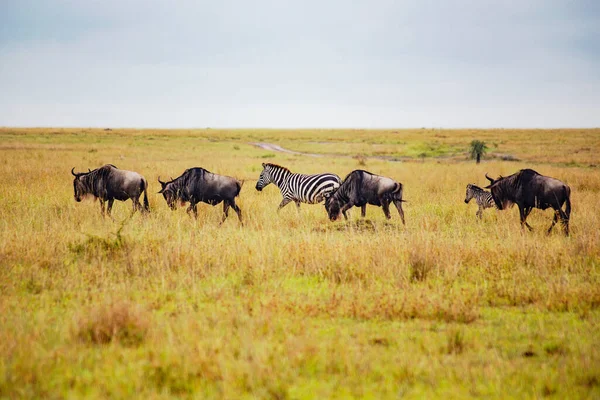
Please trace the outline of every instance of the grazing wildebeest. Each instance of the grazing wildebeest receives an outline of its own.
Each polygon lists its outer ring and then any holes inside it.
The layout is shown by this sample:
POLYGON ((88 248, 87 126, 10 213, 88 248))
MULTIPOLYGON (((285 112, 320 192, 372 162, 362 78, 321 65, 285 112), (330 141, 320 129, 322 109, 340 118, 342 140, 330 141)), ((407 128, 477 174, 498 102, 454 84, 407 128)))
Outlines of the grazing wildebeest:
POLYGON ((100 200, 101 212, 104 217, 105 211, 105 202, 108 201, 107 213, 110 217, 112 207, 115 200, 125 201, 131 198, 133 205, 133 212, 139 210, 149 212, 149 207, 147 193, 148 184, 145 178, 137 172, 122 170, 111 164, 107 164, 92 171, 81 173, 75 173, 73 168, 71 172, 75 178, 73 182, 75 199, 78 203, 87 195, 91 195, 100 200), (144 195, 144 207, 140 204, 139 198, 143 191, 144 195))
POLYGON ((280 190, 283 198, 278 208, 278 211, 293 200, 296 204, 298 211, 301 203, 316 204, 321 202, 340 186, 341 180, 336 174, 328 173, 309 175, 293 173, 287 168, 275 164, 267 163, 262 163, 263 168, 256 185, 256 190, 260 191, 270 183, 274 183, 280 190))
POLYGON ((479 187, 473 184, 468 184, 466 188, 466 196, 464 201, 468 204, 470 200, 474 198, 478 206, 478 210, 476 216, 481 219, 482 217, 483 210, 487 208, 496 207, 494 201, 490 192, 486 191, 479 187))
POLYGON ((203 168, 198 167, 185 170, 182 175, 168 182, 162 182, 159 177, 158 181, 163 188, 157 193, 162 193, 169 207, 174 211, 178 200, 182 203, 191 202, 187 212, 193 211, 197 219, 197 202, 203 202, 214 206, 223 202, 223 218, 221 222, 222 224, 228 216, 229 208, 233 208, 237 214, 240 221, 242 223, 241 209, 235 204, 235 199, 239 194, 243 183, 232 177, 215 174, 210 172, 203 168))
POLYGON ((485 188, 490 188, 493 199, 498 209, 503 210, 515 203, 519 207, 521 226, 532 230, 531 226, 525 220, 533 208, 538 208, 544 210, 551 207, 554 211, 554 219, 547 233, 551 232, 559 217, 564 227, 565 233, 568 237, 569 231, 569 222, 571 210, 570 193, 570 187, 557 179, 541 175, 532 169, 523 169, 512 175, 495 179, 490 178, 486 172, 486 177, 491 183, 485 188), (566 203, 565 211, 562 210, 562 205, 566 203))
POLYGON ((331 222, 339 218, 341 212, 347 220, 346 210, 354 206, 361 207, 361 216, 365 218, 366 208, 367 204, 381 206, 387 219, 391 218, 389 210, 389 205, 392 201, 397 208, 403 224, 405 224, 404 213, 402 207, 402 198, 403 188, 402 184, 387 177, 379 176, 363 170, 354 170, 344 180, 341 185, 325 202, 325 207, 331 222))

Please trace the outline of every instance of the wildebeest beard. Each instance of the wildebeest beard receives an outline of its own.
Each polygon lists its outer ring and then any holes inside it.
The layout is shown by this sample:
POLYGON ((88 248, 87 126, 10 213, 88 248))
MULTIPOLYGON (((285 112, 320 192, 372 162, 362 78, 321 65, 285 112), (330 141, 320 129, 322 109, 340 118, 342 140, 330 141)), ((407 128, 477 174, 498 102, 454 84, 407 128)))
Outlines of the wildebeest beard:
POLYGON ((161 190, 161 192, 167 203, 169 207, 174 211, 177 207, 177 203, 180 206, 184 206, 186 201, 182 195, 182 190, 176 182, 172 181, 167 183, 165 189, 161 190))

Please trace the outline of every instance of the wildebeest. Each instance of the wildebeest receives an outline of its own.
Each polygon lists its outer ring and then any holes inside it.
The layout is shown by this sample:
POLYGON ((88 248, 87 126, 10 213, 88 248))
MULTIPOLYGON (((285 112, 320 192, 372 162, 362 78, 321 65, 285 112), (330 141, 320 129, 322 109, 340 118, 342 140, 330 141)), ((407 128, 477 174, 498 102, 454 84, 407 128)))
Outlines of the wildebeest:
POLYGON ((404 225, 405 224, 404 213, 402 207, 402 201, 403 187, 401 183, 397 182, 390 178, 377 175, 371 173, 363 170, 355 170, 346 176, 340 187, 325 201, 325 207, 331 222, 339 218, 340 212, 347 219, 346 211, 353 206, 361 207, 361 216, 364 217, 366 213, 366 205, 369 204, 382 207, 384 213, 387 219, 391 218, 389 210, 389 205, 392 201, 397 209, 404 225))
POLYGON ((498 209, 503 210, 515 203, 519 207, 521 226, 525 226, 532 231, 531 227, 525 220, 533 208, 538 208, 544 210, 551 207, 554 211, 554 218, 552 224, 547 232, 551 232, 559 217, 564 227, 565 233, 568 237, 569 231, 569 222, 571 210, 570 193, 570 187, 556 178, 544 176, 531 169, 523 169, 512 175, 495 179, 490 178, 486 172, 486 177, 491 183, 485 188, 490 188, 493 199, 498 209), (566 202, 566 207, 564 212, 562 207, 566 202))
POLYGON ((479 187, 473 184, 468 184, 466 188, 466 193, 464 202, 468 204, 470 200, 474 198, 478 206, 478 210, 476 214, 477 217, 482 218, 483 210, 487 208, 495 207, 494 201, 490 192, 486 191, 479 187))
POLYGON ((137 210, 149 211, 149 207, 147 193, 148 184, 145 178, 137 172, 122 170, 111 164, 107 164, 92 171, 81 173, 75 173, 73 168, 71 172, 75 178, 73 182, 75 199, 78 203, 87 195, 91 195, 100 200, 101 212, 104 217, 105 211, 105 202, 108 201, 107 213, 110 217, 112 207, 115 200, 125 201, 131 198, 133 205, 133 213, 137 210), (144 195, 144 207, 140 204, 139 198, 143 191, 144 195))
POLYGON ((232 177, 215 174, 210 172, 203 168, 196 167, 194 168, 186 169, 182 175, 168 182, 161 181, 159 176, 158 182, 163 186, 159 192, 163 195, 169 207, 174 211, 177 201, 182 203, 191 202, 187 212, 193 211, 197 219, 197 203, 202 202, 209 204, 213 206, 223 202, 223 218, 221 222, 224 222, 228 215, 229 207, 233 208, 237 214, 241 223, 242 221, 241 209, 235 204, 235 199, 239 194, 243 183, 232 177))

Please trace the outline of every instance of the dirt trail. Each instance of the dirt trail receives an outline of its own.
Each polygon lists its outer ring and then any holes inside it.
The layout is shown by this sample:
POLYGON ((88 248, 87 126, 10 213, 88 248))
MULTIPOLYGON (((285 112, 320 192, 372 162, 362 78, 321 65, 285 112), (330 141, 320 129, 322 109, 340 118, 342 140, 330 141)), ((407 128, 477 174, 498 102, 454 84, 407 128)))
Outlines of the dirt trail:
POLYGON ((306 153, 294 151, 287 149, 275 144, 260 142, 262 143, 252 143, 253 145, 261 148, 267 150, 279 152, 282 152, 290 154, 294 154, 310 156, 315 157, 321 157, 324 155, 310 153, 306 153))
MULTIPOLYGON (((280 152, 291 154, 301 155, 315 157, 334 157, 353 158, 349 155, 333 154, 319 154, 299 152, 287 149, 275 144, 263 142, 259 142, 255 143, 249 143, 260 148, 271 151, 280 152)), ((411 159, 407 157, 401 157, 375 156, 363 156, 360 158, 371 159, 375 159, 396 162, 406 161, 411 159)))

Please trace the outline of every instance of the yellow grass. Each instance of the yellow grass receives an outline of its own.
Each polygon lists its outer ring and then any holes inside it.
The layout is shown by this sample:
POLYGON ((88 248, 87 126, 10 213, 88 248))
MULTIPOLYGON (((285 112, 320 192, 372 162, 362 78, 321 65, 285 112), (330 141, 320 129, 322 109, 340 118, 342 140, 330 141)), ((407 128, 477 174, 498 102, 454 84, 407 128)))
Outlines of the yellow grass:
POLYGON ((0 138, 0 398, 30 397, 251 398, 398 398, 517 397, 593 398, 600 396, 600 214, 600 175, 598 168, 600 130, 398 130, 388 131, 168 130, 21 129, 2 128, 0 138), (253 187, 264 162, 275 162, 301 173, 334 172, 342 176, 359 167, 404 183, 406 227, 392 207, 392 221, 386 221, 380 208, 368 207, 366 221, 352 208, 350 222, 328 222, 323 205, 303 205, 299 214, 293 204, 276 214, 281 195, 273 185, 258 193, 253 187), (516 208, 507 211, 485 210, 482 222, 475 217, 476 205, 463 203, 466 183, 487 184, 483 174, 508 175, 524 167, 565 181, 572 189, 571 237, 563 237, 558 224, 553 235, 545 236, 553 212, 534 210, 528 220, 535 232, 521 232, 516 208), (157 178, 175 177, 193 165, 245 180, 238 202, 246 222, 242 228, 234 214, 220 227, 221 207, 199 206, 199 220, 188 217, 183 207, 172 213, 158 192, 157 178), (151 214, 130 216, 131 203, 115 202, 112 219, 102 219, 97 201, 74 202, 70 168, 83 171, 107 163, 139 172, 149 180, 151 214), (475 138, 487 142, 491 152, 479 166, 467 159, 468 144, 475 138), (328 155, 320 157, 269 152, 251 144, 258 142, 274 143, 293 150, 328 155))

